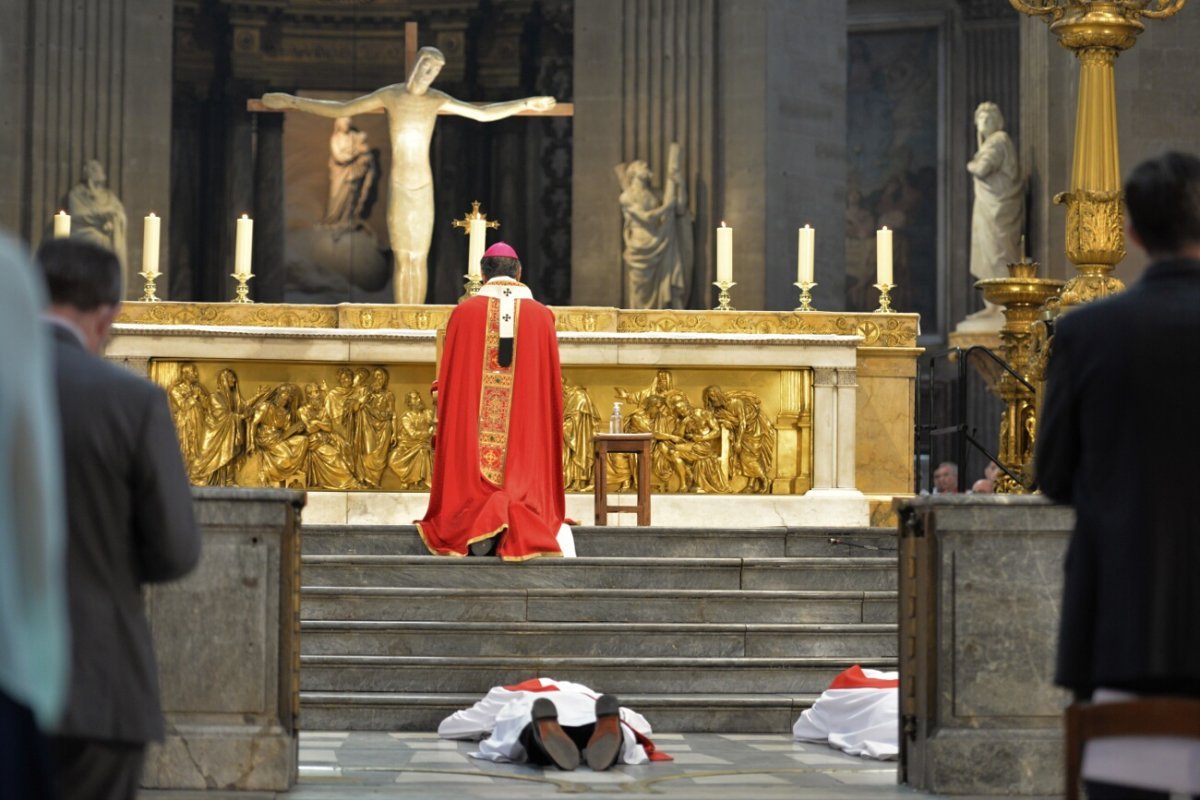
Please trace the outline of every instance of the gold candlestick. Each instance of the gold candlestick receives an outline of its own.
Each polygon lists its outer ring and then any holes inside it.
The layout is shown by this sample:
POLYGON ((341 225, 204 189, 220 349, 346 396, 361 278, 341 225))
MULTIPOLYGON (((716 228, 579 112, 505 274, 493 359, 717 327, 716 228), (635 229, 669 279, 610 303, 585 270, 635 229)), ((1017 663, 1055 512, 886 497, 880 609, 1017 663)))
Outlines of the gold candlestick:
POLYGON ((154 270, 154 272, 142 272, 138 274, 145 280, 143 296, 139 299, 143 302, 159 302, 160 300, 156 295, 156 279, 162 274, 154 270))
POLYGON ((469 274, 464 276, 466 280, 464 285, 465 291, 464 299, 468 297, 473 297, 478 294, 483 284, 481 275, 469 274))
POLYGON ((891 306, 891 301, 890 292, 895 286, 895 284, 879 283, 873 285, 880 293, 879 307, 873 313, 897 313, 891 306))
POLYGON ((230 302, 244 304, 254 303, 248 296, 248 289, 247 282, 255 276, 251 273, 235 273, 230 274, 239 282, 236 288, 236 297, 230 302))
POLYGON ((732 311, 736 310, 730 304, 730 299, 729 289, 737 284, 731 281, 716 281, 713 285, 719 288, 718 305, 714 310, 725 311, 732 311))
POLYGON ((810 290, 818 284, 814 282, 797 282, 793 284, 799 288, 800 292, 800 306, 793 310, 800 312, 817 311, 811 304, 812 297, 810 290))

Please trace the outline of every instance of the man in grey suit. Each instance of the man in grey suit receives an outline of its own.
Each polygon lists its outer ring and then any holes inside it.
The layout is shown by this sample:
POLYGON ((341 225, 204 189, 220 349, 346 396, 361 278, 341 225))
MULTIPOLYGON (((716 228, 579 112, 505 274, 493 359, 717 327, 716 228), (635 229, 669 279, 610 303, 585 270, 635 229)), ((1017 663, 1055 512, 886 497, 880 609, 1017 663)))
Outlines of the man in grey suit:
POLYGON ((101 354, 122 297, 121 267, 114 254, 88 243, 66 239, 44 242, 36 257, 45 275, 50 300, 46 316, 53 329, 56 380, 60 406, 68 526, 67 575, 72 641, 71 678, 66 712, 51 745, 60 793, 65 800, 134 798, 138 791, 146 742, 164 737, 153 645, 142 602, 142 584, 179 578, 197 565, 201 539, 192 511, 190 490, 164 392, 154 384, 104 360, 101 354))

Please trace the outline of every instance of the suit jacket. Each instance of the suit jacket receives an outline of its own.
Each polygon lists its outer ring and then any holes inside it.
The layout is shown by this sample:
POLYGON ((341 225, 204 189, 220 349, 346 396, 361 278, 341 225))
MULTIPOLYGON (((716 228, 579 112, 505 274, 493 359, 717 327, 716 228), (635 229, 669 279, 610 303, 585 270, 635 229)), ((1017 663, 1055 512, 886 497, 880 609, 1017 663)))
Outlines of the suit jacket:
POLYGON ((1100 685, 1152 692, 1157 687, 1200 686, 1200 510, 1196 506, 1196 477, 1192 473, 1200 443, 1200 261, 1174 260, 1151 264, 1140 281, 1123 294, 1067 313, 1056 325, 1037 447, 1036 469, 1044 494, 1075 506, 1077 518, 1067 554, 1056 682, 1083 692, 1100 685))
POLYGON ((131 742, 162 739, 163 727, 155 659, 141 592, 143 583, 175 579, 193 569, 200 555, 200 536, 193 514, 190 490, 164 391, 152 383, 87 352, 70 330, 54 325, 56 376, 60 407, 68 522, 67 571, 72 640, 72 673, 66 713, 57 733, 64 736, 131 742))

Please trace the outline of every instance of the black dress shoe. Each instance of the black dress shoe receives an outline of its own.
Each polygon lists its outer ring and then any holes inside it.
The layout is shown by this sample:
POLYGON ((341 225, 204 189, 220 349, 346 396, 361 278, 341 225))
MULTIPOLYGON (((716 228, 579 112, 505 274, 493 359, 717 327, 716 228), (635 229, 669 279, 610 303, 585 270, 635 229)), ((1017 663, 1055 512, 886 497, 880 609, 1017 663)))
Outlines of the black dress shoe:
POLYGON ((576 745, 558 723, 557 709, 549 698, 542 697, 535 700, 531 709, 531 719, 533 742, 545 755, 549 762, 561 770, 572 771, 579 765, 581 758, 580 753, 576 745))
POLYGON ((616 763, 621 752, 623 743, 623 736, 620 728, 619 705, 618 699, 614 695, 604 694, 597 699, 595 709, 597 719, 594 731, 585 748, 584 753, 588 766, 595 771, 607 770, 616 763))
POLYGON ((494 554, 498 538, 498 536, 491 536, 491 537, 473 542, 469 545, 469 551, 472 556, 490 556, 494 554))

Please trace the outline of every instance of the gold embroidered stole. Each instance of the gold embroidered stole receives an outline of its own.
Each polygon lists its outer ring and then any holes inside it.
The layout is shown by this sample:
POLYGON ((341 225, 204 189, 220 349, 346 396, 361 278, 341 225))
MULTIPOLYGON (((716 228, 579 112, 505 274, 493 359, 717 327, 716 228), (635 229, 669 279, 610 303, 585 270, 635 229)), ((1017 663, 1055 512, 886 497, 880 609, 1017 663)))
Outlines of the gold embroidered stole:
MULTIPOLYGON (((500 488, 504 485, 507 450, 516 360, 515 336, 511 363, 506 368, 499 364, 501 317, 501 300, 495 297, 488 297, 488 304, 478 427, 479 464, 482 477, 500 488)), ((511 322, 515 333, 521 303, 513 303, 512 319, 503 322, 511 322)))

